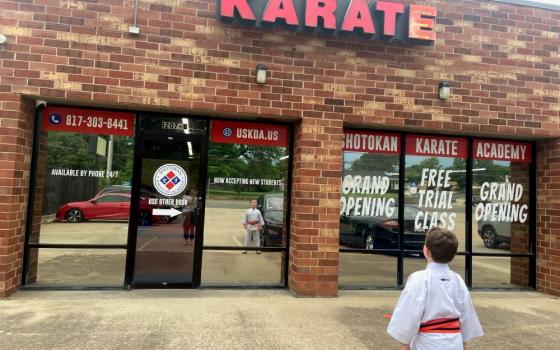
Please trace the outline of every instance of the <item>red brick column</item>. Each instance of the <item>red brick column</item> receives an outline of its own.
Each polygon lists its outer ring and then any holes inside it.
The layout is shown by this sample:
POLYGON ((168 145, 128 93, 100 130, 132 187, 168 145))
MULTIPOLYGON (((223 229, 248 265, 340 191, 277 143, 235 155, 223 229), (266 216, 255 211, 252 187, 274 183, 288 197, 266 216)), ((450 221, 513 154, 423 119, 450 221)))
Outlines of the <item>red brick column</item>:
POLYGON ((289 290, 299 296, 336 296, 338 287, 339 241, 339 205, 342 164, 343 135, 342 120, 337 120, 304 118, 296 127, 293 161, 290 257, 289 270, 289 290))
POLYGON ((537 249, 537 290, 552 295, 560 296, 560 139, 539 142, 537 149, 537 222, 537 235, 536 239, 537 249))
POLYGON ((24 239, 29 177, 29 170, 31 158, 32 136, 34 114, 33 101, 23 101, 18 94, 0 93, 0 100, 0 297, 5 297, 17 290, 21 283, 21 277, 23 262, 24 239))

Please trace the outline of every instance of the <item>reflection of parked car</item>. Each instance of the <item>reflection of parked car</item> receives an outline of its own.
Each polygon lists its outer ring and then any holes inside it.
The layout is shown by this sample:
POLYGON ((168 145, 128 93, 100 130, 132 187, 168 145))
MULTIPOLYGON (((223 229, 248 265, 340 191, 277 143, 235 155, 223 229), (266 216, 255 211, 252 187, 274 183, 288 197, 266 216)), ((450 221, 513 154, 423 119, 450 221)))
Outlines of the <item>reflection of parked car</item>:
POLYGON ((501 243, 510 244, 511 240, 511 235, 510 231, 511 227, 511 223, 507 222, 498 222, 478 221, 478 232, 486 248, 497 248, 501 243))
POLYGON ((507 222, 494 222, 485 220, 481 220, 477 222, 478 229, 478 233, 482 240, 486 248, 490 248, 494 249, 498 247, 501 243, 510 244, 511 242, 511 223, 507 222))
MULTIPOLYGON (((103 194, 110 193, 119 193, 130 194, 131 192, 131 186, 127 185, 111 185, 103 188, 96 194, 96 198, 97 197, 103 194)), ((149 197, 153 198, 157 197, 157 194, 153 191, 149 190, 145 188, 141 188, 140 191, 140 195, 144 197, 149 197)))
MULTIPOLYGON (((340 228, 340 240, 342 244, 357 246, 368 250, 379 249, 394 249, 398 248, 398 236, 399 232, 398 215, 398 207, 395 206, 393 216, 351 216, 341 215, 340 228)), ((426 230, 423 229, 416 231, 414 223, 417 215, 421 210, 415 207, 405 205, 404 210, 404 220, 405 224, 404 237, 404 249, 411 250, 422 250, 425 240, 426 230)))
POLYGON ((283 226, 284 210, 283 212, 284 197, 283 193, 268 193, 261 196, 257 199, 257 208, 261 211, 265 224, 261 233, 261 246, 282 246, 282 237, 284 233, 283 226))
MULTIPOLYGON (((85 220, 101 219, 110 220, 128 220, 130 209, 130 194, 114 192, 110 192, 97 196, 87 201, 66 203, 58 208, 56 215, 56 220, 66 220, 73 223, 81 222, 85 220)), ((151 217, 152 207, 148 203, 148 198, 141 197, 140 204, 140 217, 148 219, 151 217)))
POLYGON ((481 195, 473 195, 472 198, 472 206, 475 207, 480 203, 487 204, 485 203, 490 203, 486 200, 482 200, 480 196, 481 195))
POLYGON ((121 193, 130 194, 131 192, 131 186, 125 185, 111 185, 103 188, 96 194, 96 197, 107 193, 121 193))

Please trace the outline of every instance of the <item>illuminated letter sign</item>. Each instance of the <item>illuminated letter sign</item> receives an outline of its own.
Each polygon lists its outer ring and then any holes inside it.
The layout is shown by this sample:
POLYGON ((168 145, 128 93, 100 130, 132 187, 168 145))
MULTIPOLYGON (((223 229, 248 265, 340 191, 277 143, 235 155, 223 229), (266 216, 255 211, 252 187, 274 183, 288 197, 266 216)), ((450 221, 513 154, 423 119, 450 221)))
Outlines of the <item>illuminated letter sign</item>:
POLYGON ((336 20, 335 11, 337 7, 337 0, 306 0, 305 17, 305 26, 314 28, 318 27, 318 19, 322 17, 323 23, 323 27, 326 29, 336 29, 336 20))
POLYGON ((398 14, 404 14, 404 5, 402 4, 383 1, 379 1, 377 4, 377 10, 384 12, 384 23, 383 34, 387 36, 394 36, 396 33, 396 21, 398 14))
POLYGON ((341 30, 345 31, 352 32, 357 28, 361 28, 364 33, 371 34, 375 34, 375 29, 373 20, 366 0, 351 0, 350 4, 347 11, 342 24, 341 30))
POLYGON ((218 18, 224 22, 247 24, 259 27, 264 26, 284 25, 293 30, 305 32, 311 29, 324 30, 335 35, 346 33, 359 33, 374 39, 407 41, 419 44, 433 44, 436 38, 434 27, 437 9, 433 7, 410 4, 407 8, 404 4, 387 1, 370 2, 365 0, 229 0, 218 0, 217 12, 218 18))
POLYGON ((436 14, 436 9, 428 6, 424 6, 410 5, 409 22, 409 37, 413 39, 426 40, 434 41, 436 37, 433 30, 434 22, 433 18, 435 18, 436 14))
POLYGON ((240 18, 246 20, 254 20, 256 19, 254 14, 246 0, 221 0, 219 6, 219 10, 222 16, 227 17, 231 17, 233 18, 235 14, 235 10, 237 9, 240 18))
POLYGON ((262 18, 264 22, 269 22, 274 23, 279 19, 283 19, 287 24, 296 26, 300 24, 299 23, 296 11, 292 0, 270 0, 267 5, 262 18))

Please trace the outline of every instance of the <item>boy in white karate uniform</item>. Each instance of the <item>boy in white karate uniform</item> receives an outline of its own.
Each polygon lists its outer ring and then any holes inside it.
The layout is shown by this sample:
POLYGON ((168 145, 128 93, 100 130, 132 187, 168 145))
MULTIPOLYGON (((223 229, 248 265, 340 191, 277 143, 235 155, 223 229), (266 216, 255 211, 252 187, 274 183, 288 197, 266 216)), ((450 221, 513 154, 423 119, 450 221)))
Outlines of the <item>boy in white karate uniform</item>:
POLYGON ((428 263, 426 270, 418 271, 410 275, 393 313, 387 330, 390 335, 399 342, 401 350, 461 350, 467 348, 466 342, 473 338, 482 336, 483 332, 470 296, 469 291, 461 277, 456 273, 449 269, 448 263, 453 260, 458 248, 458 242, 456 236, 450 231, 438 228, 434 228, 428 231, 423 251, 428 263))

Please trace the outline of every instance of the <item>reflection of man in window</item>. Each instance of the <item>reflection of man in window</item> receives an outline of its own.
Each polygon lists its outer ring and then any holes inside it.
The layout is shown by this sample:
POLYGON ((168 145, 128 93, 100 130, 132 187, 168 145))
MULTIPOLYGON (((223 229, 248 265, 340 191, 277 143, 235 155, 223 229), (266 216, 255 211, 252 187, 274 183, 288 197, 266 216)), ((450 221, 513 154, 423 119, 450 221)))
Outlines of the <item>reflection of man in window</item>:
POLYGON ((186 200, 186 206, 183 207, 183 236, 185 241, 185 245, 192 245, 194 242, 196 230, 196 226, 198 218, 197 214, 198 202, 198 191, 195 189, 190 189, 189 195, 183 196, 183 199, 186 200))
MULTIPOLYGON (((260 231, 264 223, 260 210, 256 208, 257 204, 257 200, 251 200, 251 207, 246 211, 242 221, 242 224, 246 231, 246 234, 244 244, 247 247, 253 245, 260 248, 260 231)), ((247 253, 247 251, 243 251, 243 255, 247 253)), ((260 254, 260 251, 256 251, 257 254, 260 254)))

